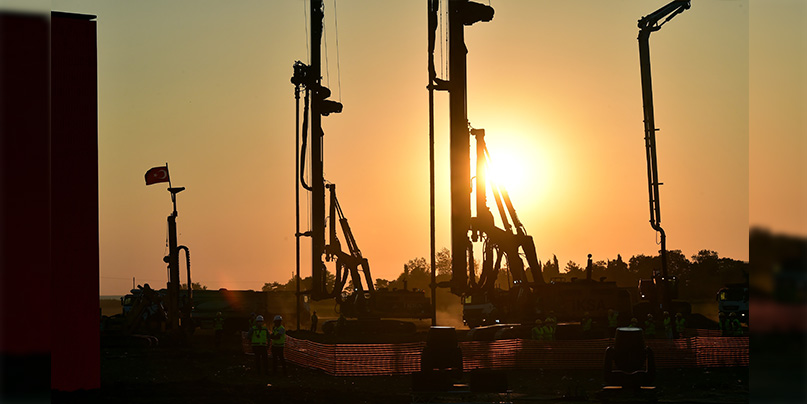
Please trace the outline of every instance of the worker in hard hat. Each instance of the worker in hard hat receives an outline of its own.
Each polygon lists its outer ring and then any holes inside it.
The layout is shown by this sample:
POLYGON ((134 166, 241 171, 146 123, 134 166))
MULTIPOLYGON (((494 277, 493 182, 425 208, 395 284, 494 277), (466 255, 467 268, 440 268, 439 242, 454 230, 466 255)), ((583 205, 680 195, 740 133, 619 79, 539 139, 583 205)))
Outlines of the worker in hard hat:
POLYGON ((247 339, 251 341, 252 351, 254 353, 256 362, 256 369, 258 373, 268 374, 268 362, 267 347, 269 344, 269 329, 264 324, 264 319, 262 315, 255 316, 254 324, 250 329, 247 335, 247 339))
POLYGON ((654 318, 652 314, 648 313, 644 325, 644 334, 645 338, 650 339, 655 338, 656 332, 656 326, 654 318))
POLYGON ((729 325, 728 327, 729 331, 729 335, 734 336, 742 336, 743 332, 740 320, 735 312, 729 313, 729 325))
POLYGON ((532 339, 537 340, 543 340, 545 331, 542 323, 543 323, 541 319, 536 319, 535 322, 535 326, 532 328, 531 333, 532 339))
POLYGON ((591 337, 593 319, 588 311, 584 312, 581 320, 582 336, 585 339, 590 339, 591 337))
POLYGON ((675 337, 677 338, 681 338, 685 337, 686 320, 685 319, 682 314, 683 313, 678 312, 675 316, 675 333, 676 333, 675 337))
POLYGON ((608 309, 607 314, 607 319, 608 327, 607 325, 608 333, 608 337, 612 339, 615 335, 616 328, 618 327, 618 320, 619 312, 613 309, 608 309))
POLYGON ((665 336, 668 340, 673 338, 673 327, 672 320, 670 316, 668 311, 664 311, 663 314, 663 324, 665 336))
POLYGON ((282 318, 280 315, 276 315, 273 321, 274 325, 270 335, 271 342, 272 366, 273 373, 276 373, 278 360, 281 364, 284 375, 287 375, 286 364, 284 356, 284 351, 286 339, 286 332, 285 328, 282 324, 282 318))

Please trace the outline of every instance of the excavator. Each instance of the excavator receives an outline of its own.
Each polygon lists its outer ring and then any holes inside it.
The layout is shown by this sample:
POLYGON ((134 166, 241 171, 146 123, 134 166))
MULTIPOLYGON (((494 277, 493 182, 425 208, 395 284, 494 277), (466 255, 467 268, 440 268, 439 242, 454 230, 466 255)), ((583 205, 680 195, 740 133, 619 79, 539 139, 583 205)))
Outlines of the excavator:
MULTIPOLYGON (((342 112, 342 104, 329 98, 332 92, 322 84, 320 47, 323 34, 323 22, 324 14, 322 0, 312 0, 310 4, 311 26, 311 59, 308 65, 298 61, 293 66, 294 71, 291 81, 295 86, 295 97, 297 101, 297 166, 296 173, 297 183, 311 194, 311 230, 300 233, 299 185, 297 189, 297 262, 299 279, 300 255, 300 237, 311 237, 311 263, 313 284, 310 290, 299 292, 315 300, 334 299, 340 315, 360 320, 358 324, 351 325, 353 329, 381 330, 414 330, 414 324, 383 319, 388 318, 429 318, 432 304, 422 291, 410 290, 375 290, 368 259, 363 256, 337 197, 336 184, 326 182, 323 172, 323 140, 322 117, 342 112), (325 262, 335 263, 335 279, 329 282, 329 275, 325 262), (328 241, 326 245, 326 189, 329 193, 328 241), (337 228, 337 219, 348 250, 343 251, 337 228), (305 181, 306 160, 310 160, 310 184, 305 181), (304 93, 304 110, 300 115, 300 93, 304 93), (345 290, 349 275, 353 290, 345 290), (302 135, 299 134, 302 114, 302 135)), ((328 330, 326 322, 322 329, 328 330)))

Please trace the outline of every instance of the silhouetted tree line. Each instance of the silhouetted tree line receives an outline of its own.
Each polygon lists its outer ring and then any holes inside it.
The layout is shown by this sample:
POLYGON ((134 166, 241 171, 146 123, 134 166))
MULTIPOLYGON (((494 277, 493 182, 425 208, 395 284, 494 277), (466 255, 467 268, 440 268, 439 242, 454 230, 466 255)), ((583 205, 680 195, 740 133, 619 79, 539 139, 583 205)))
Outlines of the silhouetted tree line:
MULTIPOLYGON (((729 283, 747 282, 749 263, 719 256, 717 252, 704 249, 688 258, 679 250, 668 250, 668 275, 677 277, 679 281, 679 291, 681 299, 694 298, 712 298, 718 289, 729 283)), ((592 280, 615 281, 621 287, 635 287, 639 279, 651 277, 654 271, 661 271, 661 256, 633 255, 626 263, 619 253, 615 259, 592 261, 592 280)), ((375 279, 375 288, 392 290, 405 288, 409 290, 417 289, 424 290, 428 296, 430 292, 431 277, 429 259, 422 257, 417 257, 409 260, 405 265, 404 270, 397 278, 390 280, 379 278, 375 279)), ((586 279, 586 264, 581 266, 570 259, 561 270, 557 255, 542 264, 543 276, 546 282, 563 280, 586 279)), ((436 253, 437 283, 449 281, 451 276, 451 253, 446 247, 436 253)), ((286 283, 282 284, 277 282, 265 283, 262 290, 267 291, 296 291, 296 279, 293 275, 286 283)), ((511 279, 505 262, 498 276, 497 283, 500 288, 507 289, 511 279)), ((452 304, 457 300, 456 296, 451 295, 447 288, 438 288, 438 304, 443 305, 447 297, 452 304)), ((310 276, 301 280, 301 290, 310 289, 312 280, 310 276)), ((334 275, 327 272, 329 286, 333 283, 334 275)), ((345 290, 352 290, 352 282, 347 283, 345 290)))

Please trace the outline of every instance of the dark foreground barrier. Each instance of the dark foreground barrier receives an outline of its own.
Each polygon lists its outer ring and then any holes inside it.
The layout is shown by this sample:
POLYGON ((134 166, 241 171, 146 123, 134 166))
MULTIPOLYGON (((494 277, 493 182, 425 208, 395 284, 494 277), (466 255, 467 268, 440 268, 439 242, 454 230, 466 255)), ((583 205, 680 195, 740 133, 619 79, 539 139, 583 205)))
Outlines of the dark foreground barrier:
MULTIPOLYGON (((464 368, 467 372, 474 369, 602 369, 606 347, 613 344, 613 339, 545 341, 510 339, 506 340, 461 342, 464 368)), ((298 365, 321 370, 335 376, 403 375, 420 371, 420 356, 425 343, 378 344, 323 344, 288 336, 285 355, 288 360, 298 365)), ((741 367, 749 365, 748 337, 732 337, 704 336, 715 334, 704 330, 690 330, 697 336, 673 340, 655 339, 646 340, 646 344, 654 350, 657 368, 714 367, 741 367)))

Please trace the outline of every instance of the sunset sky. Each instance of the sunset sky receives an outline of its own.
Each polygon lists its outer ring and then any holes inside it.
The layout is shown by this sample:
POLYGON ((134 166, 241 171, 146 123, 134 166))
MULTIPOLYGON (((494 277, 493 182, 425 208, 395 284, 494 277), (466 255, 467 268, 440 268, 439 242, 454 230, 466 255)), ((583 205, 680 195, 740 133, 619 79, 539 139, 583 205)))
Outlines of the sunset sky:
MULTIPOLYGON (((145 185, 143 176, 149 168, 169 163, 172 185, 188 188, 177 196, 179 243, 190 248, 193 280, 211 288, 258 289, 266 282, 289 280, 295 270, 294 176, 295 104, 290 78, 294 61, 308 62, 307 0, 244 1, 149 1, 53 0, 53 10, 97 15, 99 84, 100 290, 101 295, 125 294, 135 281, 162 288, 166 281, 166 216, 172 212, 166 184, 145 185)), ((488 2, 495 10, 493 21, 467 27, 469 119, 473 127, 485 128, 492 161, 518 173, 508 180, 511 198, 543 262, 556 254, 563 267, 570 260, 583 265, 589 252, 596 261, 658 252, 657 238, 649 223, 636 21, 667 3, 663 0, 565 1, 500 0, 488 2)), ((805 169, 806 7, 801 1, 693 0, 691 7, 651 36, 662 211, 668 246, 690 256, 705 248, 727 257, 747 261, 749 223, 799 235, 807 234, 805 169)), ((344 105, 343 113, 323 118, 326 180, 337 184, 340 202, 375 278, 395 278, 409 259, 429 256, 429 213, 426 1, 325 1, 327 58, 323 56, 323 82, 344 105)), ((437 93, 437 248, 449 247, 448 95, 437 93)), ((310 275, 309 239, 303 239, 302 275, 310 275)), ((309 229, 308 211, 302 211, 302 231, 309 229)), ((437 64, 446 61, 446 50, 437 50, 437 64)), ((180 272, 185 283, 184 255, 180 272)))

